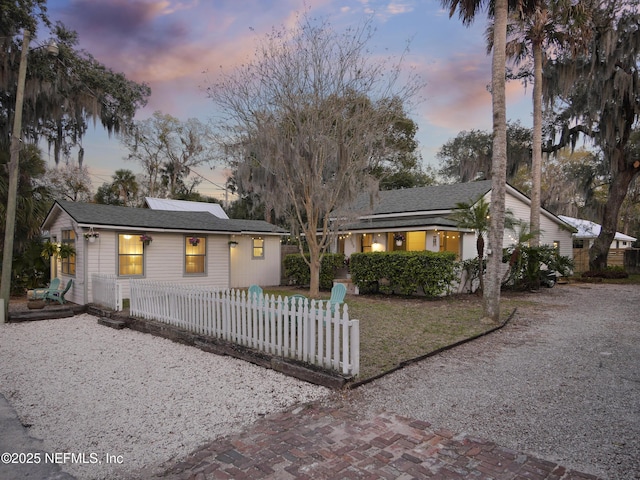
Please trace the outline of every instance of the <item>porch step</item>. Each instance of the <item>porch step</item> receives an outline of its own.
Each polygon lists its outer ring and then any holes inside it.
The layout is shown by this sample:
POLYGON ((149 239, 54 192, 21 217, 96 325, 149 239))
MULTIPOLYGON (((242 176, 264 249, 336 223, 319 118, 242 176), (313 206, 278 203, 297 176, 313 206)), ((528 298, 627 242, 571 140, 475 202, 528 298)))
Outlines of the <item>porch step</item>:
POLYGON ((345 285, 347 294, 356 295, 360 294, 359 293, 359 288, 353 282, 351 278, 335 278, 333 282, 334 284, 339 283, 345 285))
POLYGON ((99 318, 98 319, 98 324, 112 328, 117 329, 123 329, 126 327, 126 323, 124 321, 116 319, 105 317, 101 317, 99 318))
POLYGON ((12 312, 9 313, 8 322, 13 323, 31 321, 44 320, 71 317, 75 315, 74 311, 65 307, 64 309, 48 309, 24 311, 12 312))

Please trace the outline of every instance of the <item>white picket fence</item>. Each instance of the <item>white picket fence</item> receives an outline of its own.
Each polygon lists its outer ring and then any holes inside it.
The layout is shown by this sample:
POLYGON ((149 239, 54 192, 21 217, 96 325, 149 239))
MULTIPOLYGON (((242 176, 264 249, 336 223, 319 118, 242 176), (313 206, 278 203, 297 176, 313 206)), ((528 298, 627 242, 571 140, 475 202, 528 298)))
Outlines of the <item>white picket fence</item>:
POLYGON ((270 354, 298 360, 351 375, 359 374, 359 320, 350 320, 347 305, 331 309, 327 302, 311 301, 307 299, 264 295, 250 298, 245 291, 222 289, 207 289, 200 286, 174 285, 132 278, 130 282, 130 315, 138 317, 157 320, 196 333, 219 338, 270 354))
POLYGON ((117 311, 121 311, 123 307, 122 296, 122 290, 121 286, 118 282, 118 278, 116 275, 98 274, 93 273, 92 276, 92 291, 93 303, 117 311))

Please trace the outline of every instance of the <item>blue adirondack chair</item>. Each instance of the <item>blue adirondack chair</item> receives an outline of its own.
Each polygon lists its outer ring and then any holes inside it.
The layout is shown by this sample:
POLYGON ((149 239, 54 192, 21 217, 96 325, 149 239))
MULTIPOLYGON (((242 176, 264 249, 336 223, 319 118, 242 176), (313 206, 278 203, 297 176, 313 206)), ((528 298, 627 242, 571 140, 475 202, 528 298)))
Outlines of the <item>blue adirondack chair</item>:
POLYGON ((346 295, 346 285, 339 283, 335 283, 331 291, 331 298, 327 301, 322 301, 318 302, 318 312, 322 311, 326 311, 327 307, 326 305, 329 304, 332 313, 343 303, 346 295))
POLYGON ((47 292, 44 297, 46 301, 56 301, 63 305, 66 301, 65 298, 65 294, 68 292, 72 285, 73 281, 71 278, 64 289, 65 290, 57 291, 47 292))
POLYGON ((45 288, 39 289, 33 289, 33 299, 45 299, 47 294, 48 293, 58 291, 60 284, 60 279, 56 277, 56 278, 52 279, 49 286, 45 288))
POLYGON ((290 309, 297 307, 301 299, 302 301, 307 300, 307 297, 303 295, 299 294, 294 294, 290 296, 287 296, 285 299, 290 309))
POLYGON ((347 290, 345 285, 341 283, 335 283, 331 291, 331 296, 328 303, 335 304, 341 304, 344 302, 347 290))
POLYGON ((263 298, 263 289, 257 285, 251 285, 248 289, 248 299, 253 299, 255 295, 259 301, 263 298))

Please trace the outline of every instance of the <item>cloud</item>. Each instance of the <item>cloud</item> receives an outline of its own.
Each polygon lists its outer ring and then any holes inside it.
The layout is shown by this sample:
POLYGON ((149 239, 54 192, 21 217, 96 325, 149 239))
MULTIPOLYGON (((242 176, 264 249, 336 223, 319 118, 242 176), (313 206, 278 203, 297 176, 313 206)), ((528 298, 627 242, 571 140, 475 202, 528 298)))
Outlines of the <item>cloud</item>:
POLYGON ((408 13, 414 10, 413 5, 406 3, 391 2, 386 8, 386 12, 391 15, 396 15, 408 13))
POLYGON ((429 123, 435 126, 460 130, 473 127, 479 123, 480 117, 486 115, 486 109, 491 103, 491 97, 486 88, 491 78, 490 61, 477 55, 460 54, 445 62, 438 60, 424 66, 422 73, 427 82, 424 92, 425 97, 424 114, 429 123))
POLYGON ((408 13, 414 10, 414 1, 405 1, 391 0, 391 2, 375 0, 357 0, 361 6, 361 10, 353 9, 350 7, 342 7, 342 12, 362 12, 367 15, 373 15, 383 22, 387 21, 391 17, 408 13))
POLYGON ((147 78, 142 78, 137 75, 138 71, 145 72, 147 67, 175 51, 176 47, 189 40, 190 26, 183 18, 173 16, 174 12, 188 8, 186 4, 180 3, 173 5, 167 1, 150 1, 106 0, 102 1, 80 0, 73 0, 61 13, 64 23, 79 33, 81 47, 89 51, 100 61, 114 70, 123 71, 135 81, 154 80, 147 78))

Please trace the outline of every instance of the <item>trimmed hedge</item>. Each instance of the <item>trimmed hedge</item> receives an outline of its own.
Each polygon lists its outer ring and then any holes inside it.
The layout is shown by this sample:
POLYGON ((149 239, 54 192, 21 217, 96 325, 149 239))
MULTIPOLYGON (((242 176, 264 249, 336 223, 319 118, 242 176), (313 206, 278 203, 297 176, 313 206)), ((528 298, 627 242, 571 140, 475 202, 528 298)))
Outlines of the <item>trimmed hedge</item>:
MULTIPOLYGON (((310 269, 308 265, 300 254, 291 254, 285 256, 284 260, 285 274, 289 279, 291 283, 298 285, 309 285, 310 281, 310 269)), ((333 282, 337 270, 343 266, 345 258, 344 254, 332 254, 328 253, 323 255, 320 271, 320 289, 331 289, 333 286, 333 282)), ((310 257, 306 254, 307 261, 310 257)))
POLYGON ((604 269, 605 270, 589 271, 582 273, 582 278, 596 278, 613 279, 617 279, 628 278, 629 274, 625 271, 623 267, 615 266, 609 266, 604 269))
POLYGON ((387 294, 396 292, 405 295, 416 294, 420 286, 425 295, 435 297, 446 293, 453 281, 457 280, 455 254, 450 252, 413 251, 409 252, 390 252, 355 253, 350 256, 350 270, 353 281, 362 293, 375 292, 379 291, 387 294))

